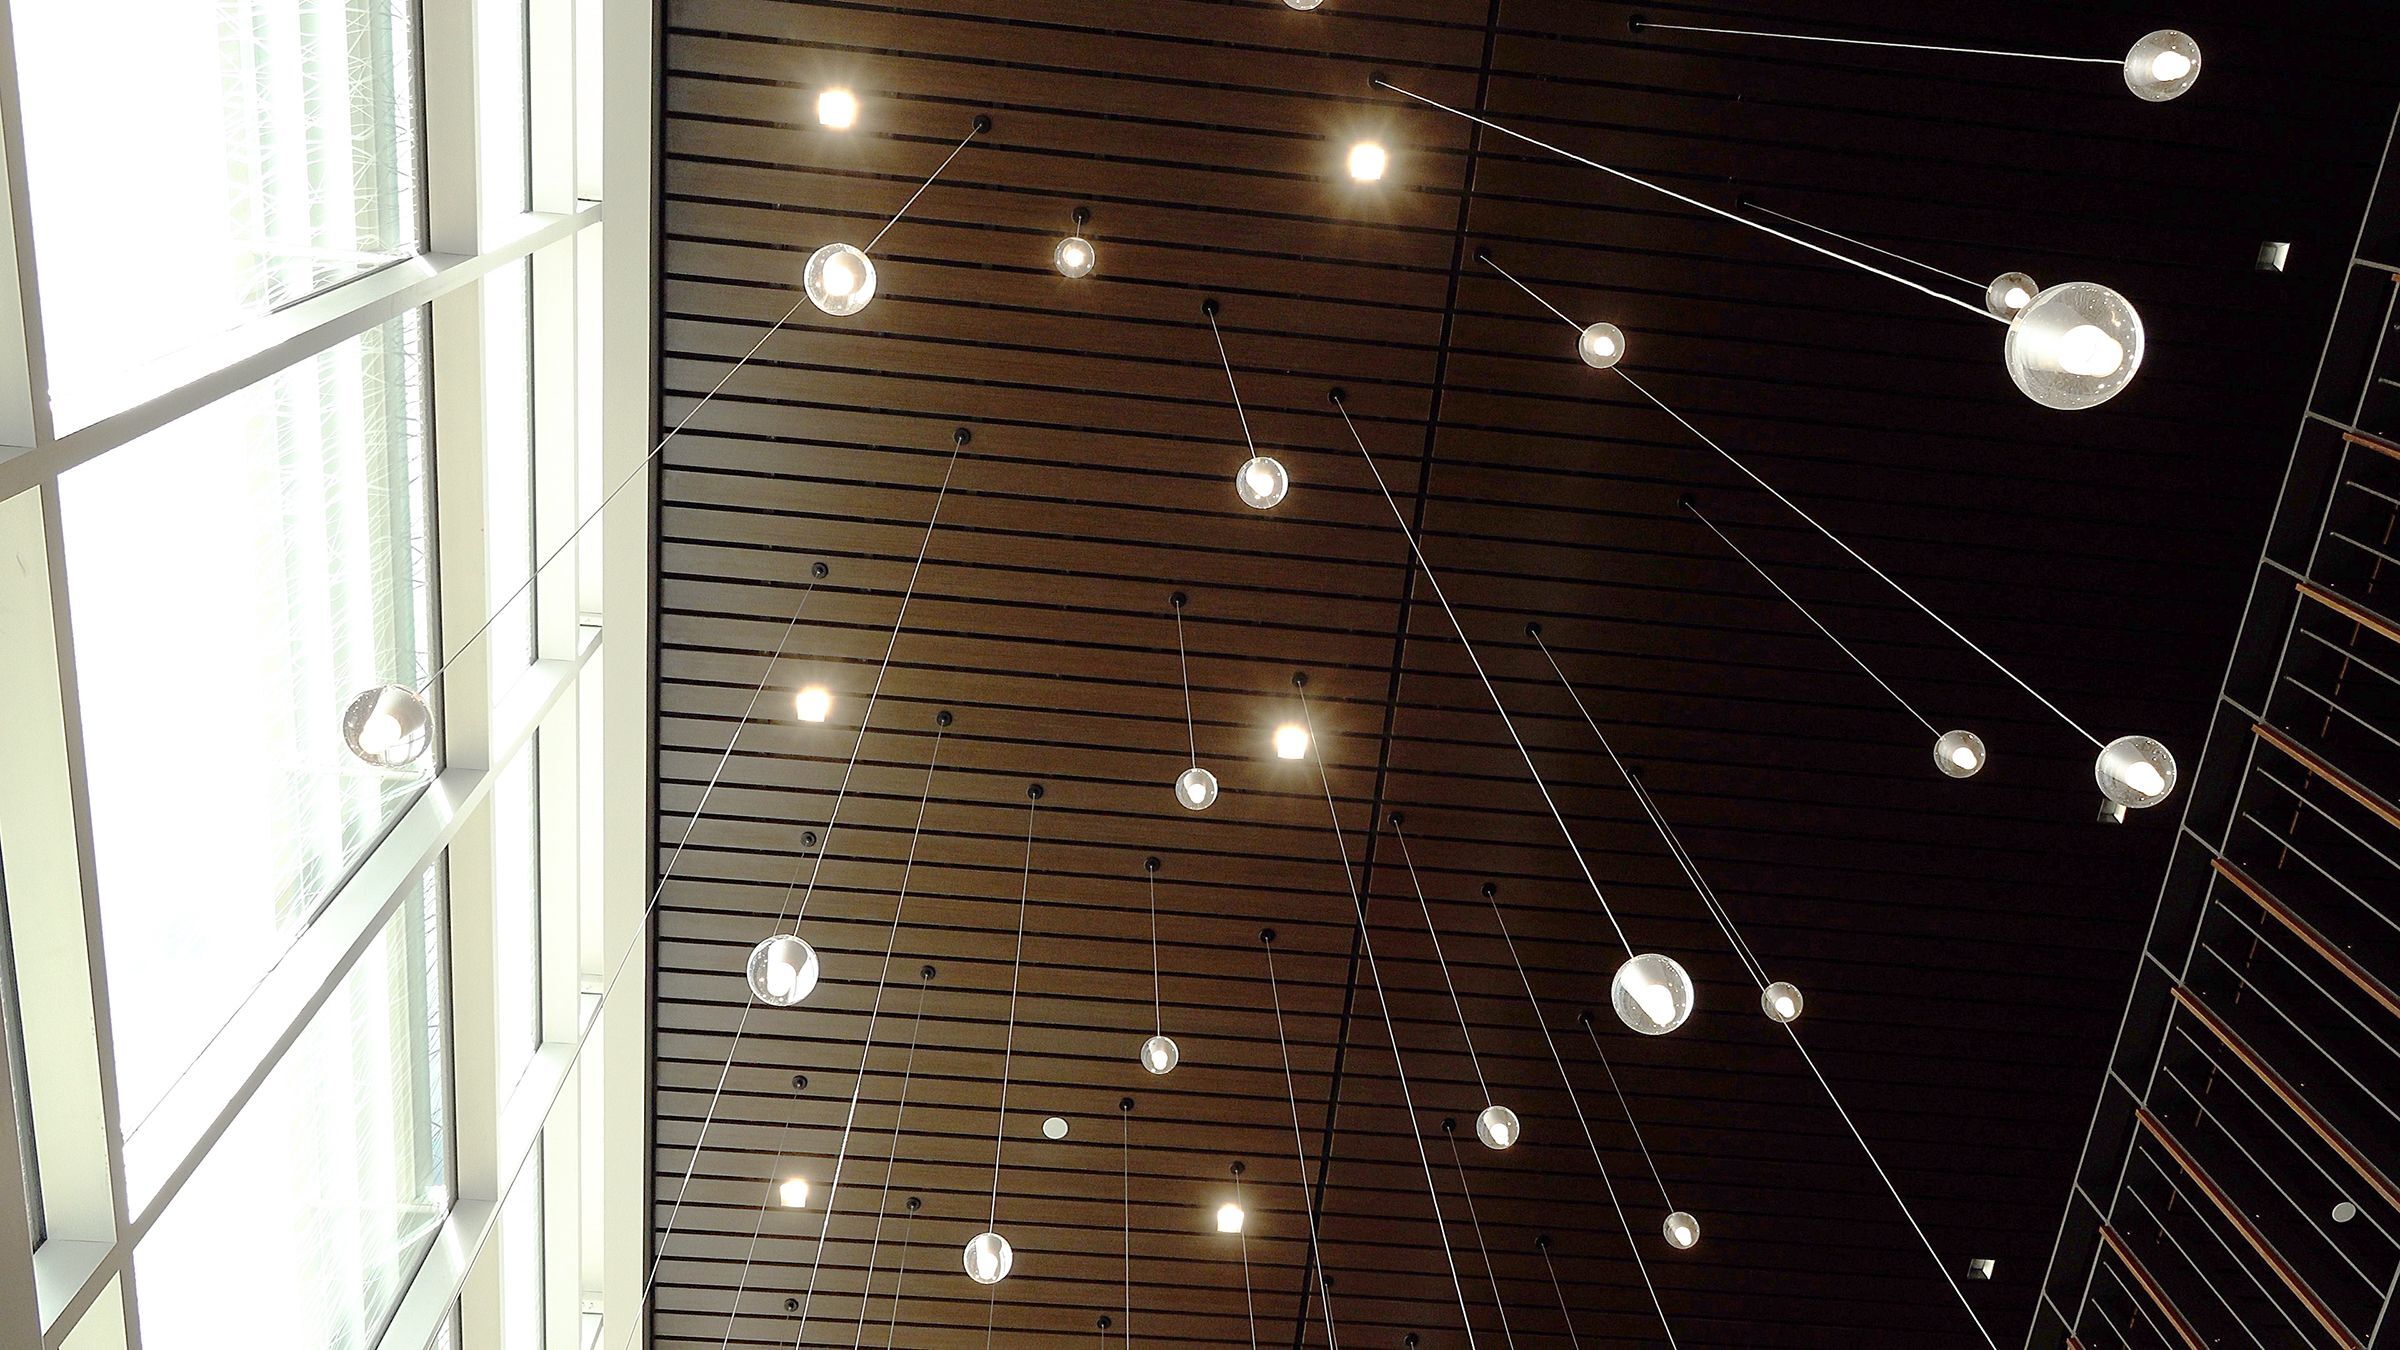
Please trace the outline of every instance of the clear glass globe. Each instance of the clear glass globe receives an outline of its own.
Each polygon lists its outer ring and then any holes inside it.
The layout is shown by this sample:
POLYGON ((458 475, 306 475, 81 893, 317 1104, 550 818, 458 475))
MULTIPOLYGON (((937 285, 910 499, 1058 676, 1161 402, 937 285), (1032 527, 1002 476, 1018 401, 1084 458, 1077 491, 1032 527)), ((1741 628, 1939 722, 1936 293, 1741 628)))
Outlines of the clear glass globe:
POLYGON ((2039 284, 2027 274, 2013 271, 2002 274, 1993 280, 1987 288, 1985 302, 1987 310, 1997 317, 2006 320, 2012 319, 2028 305, 2041 290, 2039 284))
POLYGON ((1696 1218, 1688 1212, 1678 1210, 1668 1215, 1662 1225, 1662 1232, 1668 1242, 1678 1250, 1688 1250, 1697 1245, 1700 1238, 1700 1227, 1696 1218))
POLYGON ((1762 1011, 1769 1019, 1778 1023, 1788 1023, 1798 1019, 1804 1007, 1804 1000, 1800 990, 1790 982, 1777 981, 1770 984, 1762 991, 1761 1000, 1762 1011))
POLYGON ((1599 369, 1614 367, 1621 359, 1626 346, 1624 332, 1614 324, 1599 322, 1585 327, 1579 335, 1577 346, 1579 356, 1586 365, 1599 369))
POLYGON ((2158 30, 2144 36, 2132 46, 2124 62, 2123 73, 2128 88, 2144 101, 2159 102, 2172 100, 2187 92, 2197 80, 2201 64, 2201 54, 2195 41, 2188 35, 2175 30, 2158 30))
POLYGON ((2144 328, 2134 308, 2117 292, 2094 283, 2076 282, 2045 288, 2009 322, 2003 357, 2011 378, 2025 395, 2044 406, 2061 410, 2079 410, 2102 404, 2123 390, 2138 370, 2145 352, 2144 328))
POLYGON ((986 1231, 971 1239, 965 1246, 963 1255, 965 1270, 971 1280, 983 1285, 994 1285, 1006 1278, 1013 1266, 1013 1250, 1007 1240, 995 1231, 986 1231))
POLYGON ((1289 8, 1300 11, 1309 11, 1319 7, 1323 0, 1283 0, 1289 8))
POLYGON ((809 299, 823 312, 836 317, 858 313, 871 301, 876 291, 876 270, 864 251, 845 243, 832 243, 822 247, 809 258, 804 275, 804 287, 809 299))
POLYGON ((817 985, 820 972, 819 958, 810 945, 796 935, 782 934, 765 939, 755 946, 748 960, 746 974, 752 994, 761 1002, 778 1007, 790 1007, 804 1001, 817 985))
POLYGON ((1487 1106, 1478 1116, 1476 1123, 1477 1136, 1485 1146, 1495 1151, 1505 1151, 1521 1138, 1522 1131, 1520 1119, 1510 1108, 1497 1104, 1487 1106))
POLYGON ((2178 774, 2173 756, 2163 744, 2147 736, 2127 735, 2110 742, 2095 760, 2095 779, 2101 792, 2111 801, 2130 808, 2144 808, 2158 804, 2171 794, 2178 774))
POLYGON ((1175 784, 1176 797, 1179 803, 1189 810, 1198 811, 1207 809, 1217 798, 1219 790, 1216 778, 1207 770, 1194 765, 1179 774, 1175 784))
POLYGON ((1139 1056, 1143 1068, 1153 1075, 1163 1076, 1171 1072, 1177 1065, 1180 1059, 1179 1048, 1172 1039, 1163 1035, 1155 1035, 1144 1041, 1140 1049, 1139 1056))
POLYGON ((1251 507, 1263 510, 1272 508, 1283 500, 1289 488, 1289 476, 1284 467, 1275 459, 1265 456, 1257 456, 1246 461, 1237 472, 1236 485, 1241 500, 1251 507))
POLYGON ((1678 962, 1662 954, 1648 953, 1631 957, 1618 968, 1612 983, 1612 1005, 1620 1020, 1632 1029, 1646 1035, 1665 1035, 1675 1030, 1687 1020, 1694 1006, 1693 988, 1687 972, 1678 962))
POLYGON ((1985 745, 1976 734, 1964 730, 1954 730, 1942 734, 1934 745, 1934 759, 1941 772, 1952 778, 1971 778, 1984 767, 1987 757, 1985 745))
POLYGON ((1060 241, 1054 252, 1054 264, 1063 276, 1073 279, 1089 276, 1096 264, 1096 250, 1089 241, 1079 236, 1072 236, 1060 241))
POLYGON ((361 692, 347 705, 342 722, 343 740, 352 753, 377 768, 396 768, 408 765, 429 752, 433 734, 433 717, 427 704, 412 688, 392 683, 361 692))

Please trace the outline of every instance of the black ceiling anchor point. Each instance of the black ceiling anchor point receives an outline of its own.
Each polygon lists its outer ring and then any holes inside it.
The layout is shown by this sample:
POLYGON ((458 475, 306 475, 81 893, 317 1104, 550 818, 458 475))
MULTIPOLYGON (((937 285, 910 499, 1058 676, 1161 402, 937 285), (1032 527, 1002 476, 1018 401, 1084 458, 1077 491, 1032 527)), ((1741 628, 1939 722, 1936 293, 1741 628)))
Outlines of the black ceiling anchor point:
POLYGON ((1386 75, 1381 69, 1370 71, 1368 78, 1369 87, 1388 87, 1388 80, 1386 75))
POLYGON ((1074 223, 1079 231, 1086 226, 1091 218, 1091 213, 1088 206, 1078 205, 1072 213, 1074 223))
POLYGON ((1130 1096, 1120 1098, 1119 1106, 1120 1112, 1131 1112, 1135 1106, 1135 1099, 1130 1096))
POLYGON ((1404 814, 1395 810, 1387 815, 1387 823, 1395 829, 1401 828, 1404 824, 1404 814))
POLYGON ((920 974, 922 980, 930 981, 936 978, 937 968, 929 963, 921 967, 920 974))
POLYGON ((1482 888, 1482 896, 1488 900, 1495 899, 1497 891, 1496 884, 1487 881, 1482 888))
POLYGON ((1043 785, 1037 782, 1029 785, 1027 791, 1028 799, 1036 801, 1041 800, 1045 794, 1043 785))
POLYGON ((987 114, 979 114, 973 119, 972 126, 973 130, 979 134, 990 132, 993 128, 993 119, 987 114))
POLYGON ((1263 944, 1272 945, 1276 938, 1276 930, 1270 927, 1260 929, 1260 939, 1263 944))
POLYGON ((937 727, 946 729, 953 725, 954 717, 951 711, 945 709, 938 712, 935 720, 937 727))
POLYGON ((808 1077, 804 1074, 794 1074, 792 1081, 792 1086, 795 1091, 804 1090, 808 1085, 808 1077))
POLYGON ((1628 16, 1627 22, 1628 30, 1639 34, 1647 25, 1647 17, 1637 12, 1628 16))
POLYGON ((1491 255, 1488 247, 1479 245, 1475 250, 1472 256, 1474 261, 1488 265, 1491 261, 1491 255))
POLYGON ((1292 678, 1292 682, 1295 687, 1305 689, 1309 683, 1309 677, 1305 671, 1295 671, 1292 678))
POLYGON ((803 847, 814 847, 819 841, 818 832, 812 829, 803 831, 803 847))
POLYGON ((1329 400, 1333 405, 1340 407, 1346 405, 1347 392, 1343 387, 1335 386, 1329 389, 1329 400))
POLYGON ((1231 1165, 1231 1174, 1237 1177, 1244 1175, 1246 1171, 1246 1164, 1242 1161, 1236 1160, 1231 1165))
POLYGON ((1539 639, 1544 631, 1541 623, 1537 620, 1528 622, 1524 628, 1528 638, 1539 639))
POLYGON ((1159 870, 1162 864, 1160 859, 1154 855, 1145 859, 1144 865, 1145 871, 1154 874, 1159 870))
POLYGON ((909 1196, 906 1202, 906 1209, 913 1214, 922 1208, 922 1198, 915 1196, 909 1196))
POLYGON ((1205 317, 1214 318, 1220 313, 1220 306, 1219 301, 1212 297, 1203 299, 1201 307, 1205 317))
POLYGON ((953 437, 955 446, 962 448, 972 442, 973 434, 970 429, 962 426, 954 429, 953 437))
POLYGON ((811 574, 813 578, 820 580, 827 578, 830 573, 830 566, 822 560, 812 563, 811 574))
POLYGON ((1547 1233, 1538 1235, 1535 1242, 1537 1249, 1546 1253, 1550 1247, 1551 1239, 1547 1233))
POLYGON ((797 1298, 787 1297, 784 1301, 783 1307, 786 1312, 797 1312, 800 1306, 800 1302, 797 1298))
POLYGON ((1170 598, 1170 606, 1180 611, 1188 602, 1188 597, 1185 592, 1179 590, 1171 593, 1170 598))
POLYGON ((1096 1325, 1099 1330, 1106 1331, 1112 1326, 1111 1318, 1107 1315, 1103 1314, 1098 1317, 1096 1325))
POLYGON ((1445 1117, 1441 1123, 1441 1127, 1446 1135, 1455 1133, 1456 1121, 1454 1117, 1445 1117))
POLYGON ((1580 1025, 1591 1026, 1595 1020, 1592 1012, 1587 1008, 1578 1012, 1578 1021, 1580 1025))

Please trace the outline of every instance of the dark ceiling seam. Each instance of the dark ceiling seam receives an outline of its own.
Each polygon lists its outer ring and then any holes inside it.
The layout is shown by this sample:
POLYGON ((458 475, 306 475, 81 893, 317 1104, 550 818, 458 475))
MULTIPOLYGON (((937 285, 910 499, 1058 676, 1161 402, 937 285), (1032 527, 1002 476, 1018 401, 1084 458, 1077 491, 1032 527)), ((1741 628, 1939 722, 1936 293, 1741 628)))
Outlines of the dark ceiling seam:
MULTIPOLYGON (((1471 129, 1453 228, 1453 246, 1409 529, 1421 533, 1425 516, 1466 249, 1477 164, 1483 145, 1483 129, 1479 125, 1471 129)), ((1403 571, 1368 827, 1358 881, 1361 918, 1371 918, 1374 872, 1405 663, 1405 655, 1419 569, 1411 563, 1403 571)), ((1309 1197, 1311 1232, 1321 1231, 1341 1093, 1358 991, 1357 978, 1365 929, 1363 923, 1353 928, 1342 1010, 1334 1038, 1334 1060, 1326 1094, 1326 1108, 1314 1194, 1309 1197)), ((1483 108, 1489 92, 1502 0, 1489 0, 1473 107, 1483 108)), ((1316 1262, 1317 1246, 1313 1241, 1302 1259, 1292 1348, 1303 1350, 1310 1321, 1310 1278, 1316 1262)), ((1435 1223, 1444 1223, 1436 1201, 1435 1223)))

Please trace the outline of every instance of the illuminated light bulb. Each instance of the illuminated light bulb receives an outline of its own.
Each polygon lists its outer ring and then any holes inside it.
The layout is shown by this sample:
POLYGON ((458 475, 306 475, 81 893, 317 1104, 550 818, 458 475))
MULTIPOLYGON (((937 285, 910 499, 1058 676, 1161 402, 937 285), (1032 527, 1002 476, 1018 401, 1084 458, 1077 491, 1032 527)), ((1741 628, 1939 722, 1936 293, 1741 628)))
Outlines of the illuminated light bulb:
POLYGON ((1973 732, 1955 730, 1941 734, 1934 748, 1934 759, 1938 769, 1947 776, 1955 778, 1971 777, 1980 771, 1987 759, 1985 746, 1973 732))
POLYGON ((876 290, 876 273, 872 262, 864 252, 852 245, 837 242, 825 245, 811 255, 804 272, 804 288, 810 300, 822 311, 836 317, 851 315, 863 309, 874 297, 876 290))
POLYGON ((1308 752, 1310 741, 1307 729, 1299 723, 1287 723, 1278 727, 1274 733, 1273 744, 1278 757, 1288 760, 1296 760, 1304 757, 1308 752))
POLYGON ((1497 1104, 1486 1106, 1476 1120, 1476 1134, 1485 1146, 1495 1151, 1505 1151, 1521 1138, 1522 1131, 1520 1119, 1510 1108, 1497 1104))
POLYGON ((2198 46, 2188 35, 2174 30, 2158 30, 2144 36, 2130 48, 2123 65, 2123 77, 2130 90, 2145 101, 2162 102, 2179 97, 2193 86, 2199 72, 2201 56, 2198 46))
POLYGON ((820 973, 819 958, 809 943, 794 935, 784 934, 768 938, 755 946, 747 962, 746 974, 753 996, 772 1006, 789 1007, 804 1001, 817 985, 820 973))
POLYGON ((2151 59, 2150 70, 2152 77, 2162 82, 2172 82, 2180 79, 2193 69, 2194 62, 2181 52, 2170 49, 2162 51, 2151 59))
POLYGON ((993 1231, 987 1231, 970 1240, 964 1248, 964 1266, 969 1278, 978 1284, 993 1285, 1007 1277, 1013 1265, 1013 1250, 1005 1238, 993 1231))
POLYGON ((360 692, 345 709, 342 729, 345 743, 354 755, 376 768, 399 768, 416 760, 430 751, 433 734, 433 718, 427 703, 412 689, 393 683, 360 692))
POLYGON ((778 1188, 779 1203, 788 1208, 804 1208, 808 1203, 810 1192, 810 1184, 807 1179, 794 1177, 783 1181, 778 1188))
POLYGON ((1246 1216, 1244 1211, 1238 1204, 1227 1202, 1219 1207, 1216 1213, 1216 1227, 1218 1232, 1224 1234, 1240 1234, 1243 1230, 1246 1216))
POLYGON ((1388 154, 1381 145, 1373 141, 1361 141, 1354 145, 1348 154, 1347 165, 1349 174, 1355 181, 1370 182, 1382 179, 1388 166, 1388 154))
POLYGON ((2012 271, 1996 277, 1987 288, 1985 299, 1986 310, 2002 320, 2012 319, 2028 305, 2041 289, 2038 283, 2026 273, 2012 271))
POLYGON ((1632 957, 1619 966, 1612 982, 1612 1008, 1629 1028, 1646 1035, 1665 1035, 1680 1027, 1691 1013, 1694 1003, 1692 986, 1687 972, 1672 958, 1650 952, 1632 957))
POLYGON ((1256 509, 1269 509, 1280 503, 1288 492, 1289 478, 1287 471, 1277 460, 1266 456, 1255 456, 1245 462, 1237 472, 1236 481, 1237 493, 1244 503, 1256 509))
POLYGON ((1318 8, 1323 0, 1283 0, 1287 7, 1297 11, 1310 11, 1318 8))
POLYGON ((832 706, 832 697, 829 691, 822 686, 811 685, 798 691, 795 697, 795 712, 800 720, 813 723, 820 723, 826 721, 832 706))
POLYGON ((1073 236, 1059 242, 1054 253, 1054 262, 1058 271, 1067 278, 1076 279, 1088 276, 1096 266, 1096 250, 1089 241, 1079 236, 1073 236))
POLYGON ((820 93, 816 103, 816 115, 821 125, 834 129, 849 129, 855 124, 859 110, 858 100, 849 90, 840 88, 830 88, 820 93))
POLYGON ((1789 982, 1777 981, 1770 984, 1762 991, 1761 1002, 1762 1011, 1769 1019, 1778 1023, 1788 1023, 1797 1019, 1803 1010, 1804 1000, 1800 990, 1789 982))
POLYGON ((2124 766, 2119 776, 2138 792, 2145 794, 2158 794, 2166 789, 2166 780, 2155 767, 2145 762, 2137 761, 2124 766))
POLYGON ((1615 366, 1620 361, 1625 350, 1625 338, 1622 330, 1615 325, 1607 323, 1595 323, 1583 328, 1578 339, 1578 354, 1584 363, 1594 368, 1605 369, 1615 366))
POLYGON ((2090 324, 2080 324, 2069 329, 2060 337, 2056 357, 2059 367, 2068 373, 2091 378, 2104 378, 2115 373, 2125 362, 2124 346, 2098 327, 2090 324))
POLYGON ((1219 786, 1213 774, 1195 765, 1179 774, 1174 785, 1178 802, 1189 810, 1198 811, 1207 809, 1218 798, 1219 786))
POLYGON ((361 751, 371 756, 379 756, 400 740, 403 734, 401 724, 397 718, 387 713, 378 712, 370 717, 360 732, 358 738, 361 751))
POLYGON ((2061 410, 2087 409, 2108 401, 2126 388, 2140 368, 2145 349, 2144 329, 2138 313, 2119 293, 2094 283, 2070 282, 2041 290, 2008 321, 2003 360, 2013 382, 2030 398, 2044 406, 2061 410))
POLYGON ((1687 1212, 1678 1210, 1670 1214, 1662 1225, 1662 1232, 1668 1242, 1678 1250, 1690 1250, 1700 1241, 1700 1227, 1696 1218, 1687 1212))
POLYGON ((1144 1041, 1140 1049, 1139 1056, 1143 1069, 1156 1076, 1168 1075, 1178 1064, 1180 1058, 1179 1047, 1172 1039, 1163 1035, 1154 1035, 1144 1041))
POLYGON ((2144 808, 2158 804, 2170 795, 2176 782, 2177 771, 2174 758, 2164 745, 2149 737, 2134 735, 2111 741, 2095 760, 2095 779, 2103 795, 2111 801, 2130 808, 2144 808))

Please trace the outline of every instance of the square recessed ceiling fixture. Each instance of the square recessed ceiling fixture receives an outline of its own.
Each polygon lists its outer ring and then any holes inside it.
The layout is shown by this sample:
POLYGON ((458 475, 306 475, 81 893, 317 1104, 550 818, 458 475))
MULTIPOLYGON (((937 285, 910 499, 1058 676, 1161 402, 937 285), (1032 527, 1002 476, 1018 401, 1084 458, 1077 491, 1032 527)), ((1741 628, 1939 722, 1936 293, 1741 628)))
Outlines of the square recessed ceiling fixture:
POLYGON ((1967 1263, 1966 1276, 1971 1279, 1989 1280, 1993 1278, 1996 1262, 1994 1258, 1974 1258, 1967 1263))

